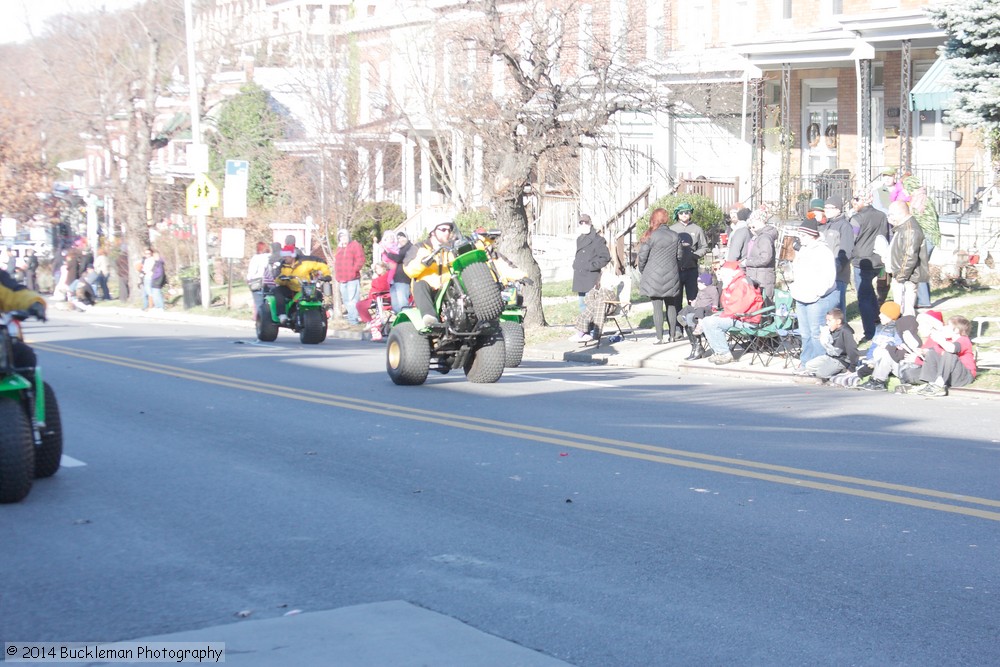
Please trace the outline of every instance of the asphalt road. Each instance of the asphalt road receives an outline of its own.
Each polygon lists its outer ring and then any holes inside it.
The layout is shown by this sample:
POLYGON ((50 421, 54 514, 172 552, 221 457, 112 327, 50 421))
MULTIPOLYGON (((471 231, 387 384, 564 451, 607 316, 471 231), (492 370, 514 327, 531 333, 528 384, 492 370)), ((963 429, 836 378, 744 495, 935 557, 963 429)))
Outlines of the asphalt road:
POLYGON ((319 346, 303 346, 285 331, 274 344, 255 344, 250 329, 113 319, 93 314, 62 313, 27 332, 60 399, 69 463, 52 479, 38 481, 25 503, 0 507, 0 641, 111 641, 238 622, 241 611, 256 619, 386 600, 405 600, 573 664, 592 667, 667 665, 994 665, 1000 652, 1000 437, 990 401, 905 401, 906 397, 669 376, 658 372, 528 361, 493 385, 470 385, 460 373, 432 374, 423 387, 395 387, 385 373, 382 345, 332 339, 319 346))

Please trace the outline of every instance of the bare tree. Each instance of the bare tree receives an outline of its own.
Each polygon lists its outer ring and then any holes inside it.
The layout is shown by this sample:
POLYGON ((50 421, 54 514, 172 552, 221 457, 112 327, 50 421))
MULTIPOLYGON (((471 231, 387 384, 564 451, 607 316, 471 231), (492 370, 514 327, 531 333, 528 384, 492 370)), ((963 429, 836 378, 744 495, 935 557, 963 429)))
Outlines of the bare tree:
MULTIPOLYGON (((437 20, 432 38, 438 45, 461 45, 461 58, 448 57, 438 49, 438 57, 450 64, 422 82, 425 107, 418 113, 417 106, 396 100, 412 127, 433 124, 442 143, 437 155, 450 155, 444 144, 455 131, 482 150, 483 195, 502 232, 502 251, 529 274, 536 285, 527 291, 528 325, 544 325, 539 270, 530 246, 530 221, 525 206, 525 191, 539 186, 539 179, 558 177, 566 159, 574 157, 582 147, 615 150, 618 146, 610 131, 610 123, 623 111, 654 113, 671 105, 657 94, 657 86, 642 58, 636 55, 639 20, 622 14, 610 29, 607 21, 589 20, 577 4, 537 1, 521 4, 485 0, 464 5, 469 11, 461 15, 452 11, 437 20), (459 71, 461 85, 442 91, 459 71)), ((457 175, 452 165, 442 162, 434 165, 453 186, 457 175)), ((467 206, 467 192, 458 199, 467 206)), ((563 172, 562 177, 572 183, 572 177, 563 172)))

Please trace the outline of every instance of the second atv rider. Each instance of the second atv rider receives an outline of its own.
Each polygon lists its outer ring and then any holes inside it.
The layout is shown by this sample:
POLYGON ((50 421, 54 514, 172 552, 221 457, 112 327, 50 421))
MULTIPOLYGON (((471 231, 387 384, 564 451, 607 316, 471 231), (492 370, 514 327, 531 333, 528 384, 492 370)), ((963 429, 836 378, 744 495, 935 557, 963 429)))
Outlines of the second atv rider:
POLYGON ((405 265, 404 271, 412 280, 411 288, 414 305, 420 310, 425 328, 440 324, 435 305, 437 293, 450 275, 454 253, 450 250, 453 240, 454 222, 443 222, 434 227, 426 240, 418 245, 414 258, 405 265))
POLYGON ((301 290, 300 280, 313 280, 316 273, 329 277, 331 273, 329 266, 317 257, 310 255, 304 255, 296 256, 294 250, 282 249, 280 270, 275 279, 276 284, 272 293, 275 300, 275 307, 278 314, 279 323, 284 324, 289 320, 286 313, 287 303, 295 294, 301 290))

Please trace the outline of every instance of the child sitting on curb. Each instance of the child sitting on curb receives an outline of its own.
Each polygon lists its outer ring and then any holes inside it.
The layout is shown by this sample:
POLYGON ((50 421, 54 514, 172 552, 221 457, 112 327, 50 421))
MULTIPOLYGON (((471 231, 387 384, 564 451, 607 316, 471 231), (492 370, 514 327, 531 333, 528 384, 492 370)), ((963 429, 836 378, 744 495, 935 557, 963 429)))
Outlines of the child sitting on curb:
POLYGON ((926 384, 915 390, 914 394, 927 397, 942 397, 947 395, 947 387, 962 387, 968 385, 975 379, 977 370, 972 344, 969 334, 971 327, 969 320, 961 316, 954 316, 949 318, 946 324, 930 334, 918 353, 918 363, 921 367, 919 379, 926 384))
POLYGON ((820 332, 820 341, 826 354, 811 359, 806 362, 802 374, 807 374, 825 380, 855 367, 858 360, 858 351, 852 328, 844 320, 844 312, 839 308, 833 308, 826 315, 825 319, 826 327, 820 332))

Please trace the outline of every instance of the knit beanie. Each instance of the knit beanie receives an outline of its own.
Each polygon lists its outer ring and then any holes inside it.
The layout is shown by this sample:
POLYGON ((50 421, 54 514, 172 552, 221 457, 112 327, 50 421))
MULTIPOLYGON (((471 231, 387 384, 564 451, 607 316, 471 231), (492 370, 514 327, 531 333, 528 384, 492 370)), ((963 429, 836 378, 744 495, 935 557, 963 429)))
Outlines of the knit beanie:
POLYGON ((894 321, 900 317, 901 313, 901 308, 896 302, 887 301, 880 307, 880 313, 885 315, 890 319, 894 321))
POLYGON ((698 282, 702 284, 707 286, 711 285, 713 281, 713 277, 711 273, 707 272, 699 274, 698 278, 698 282))

